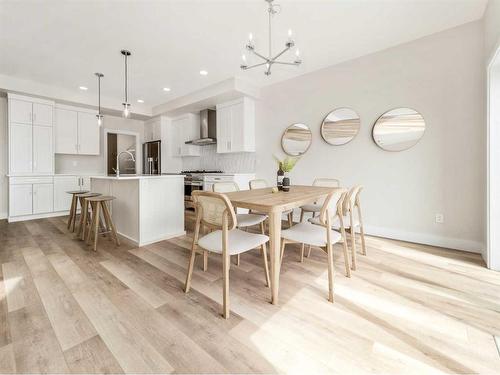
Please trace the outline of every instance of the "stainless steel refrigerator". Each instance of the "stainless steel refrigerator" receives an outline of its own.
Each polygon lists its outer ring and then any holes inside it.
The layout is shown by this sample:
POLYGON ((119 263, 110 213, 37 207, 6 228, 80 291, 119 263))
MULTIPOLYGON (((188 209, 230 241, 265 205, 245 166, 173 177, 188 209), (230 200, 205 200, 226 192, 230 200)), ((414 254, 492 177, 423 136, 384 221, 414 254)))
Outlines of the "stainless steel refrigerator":
POLYGON ((143 174, 161 174, 161 141, 150 141, 152 142, 147 142, 143 144, 143 174))

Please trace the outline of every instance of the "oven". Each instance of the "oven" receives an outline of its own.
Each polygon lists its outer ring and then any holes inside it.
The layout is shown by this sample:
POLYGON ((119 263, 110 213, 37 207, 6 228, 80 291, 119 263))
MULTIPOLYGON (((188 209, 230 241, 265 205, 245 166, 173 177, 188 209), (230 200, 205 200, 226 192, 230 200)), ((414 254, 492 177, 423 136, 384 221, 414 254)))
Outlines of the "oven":
POLYGON ((184 186, 184 195, 185 207, 188 208, 194 208, 193 204, 192 193, 195 191, 199 190, 203 190, 203 181, 200 179, 196 178, 192 176, 187 176, 185 177, 184 186))

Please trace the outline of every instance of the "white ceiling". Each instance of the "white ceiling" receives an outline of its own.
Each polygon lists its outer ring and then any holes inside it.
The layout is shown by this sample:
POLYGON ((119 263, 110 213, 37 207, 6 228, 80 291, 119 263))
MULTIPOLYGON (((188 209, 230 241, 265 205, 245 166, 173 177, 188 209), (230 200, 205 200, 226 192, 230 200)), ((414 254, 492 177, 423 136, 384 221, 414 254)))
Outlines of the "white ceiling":
POLYGON ((82 85, 89 87, 89 91, 78 93, 92 101, 96 94, 96 82, 93 73, 99 71, 105 74, 102 83, 103 96, 116 100, 119 106, 123 98, 123 58, 119 51, 125 47, 133 52, 129 62, 129 84, 132 106, 138 106, 136 99, 143 99, 149 108, 234 76, 242 77, 260 86, 272 83, 380 50, 478 19, 482 17, 487 0, 354 0, 306 1, 276 0, 282 7, 281 13, 275 17, 273 39, 277 51, 285 41, 288 28, 292 28, 304 62, 302 67, 275 66, 270 77, 264 76, 263 70, 242 72, 239 67, 247 35, 252 31, 258 50, 267 51, 267 3, 259 0, 99 1, 0 1, 0 74, 29 80, 63 89, 68 93, 82 85), (201 69, 208 70, 208 77, 198 74, 201 69), (166 85, 172 89, 168 94, 161 89, 166 85))

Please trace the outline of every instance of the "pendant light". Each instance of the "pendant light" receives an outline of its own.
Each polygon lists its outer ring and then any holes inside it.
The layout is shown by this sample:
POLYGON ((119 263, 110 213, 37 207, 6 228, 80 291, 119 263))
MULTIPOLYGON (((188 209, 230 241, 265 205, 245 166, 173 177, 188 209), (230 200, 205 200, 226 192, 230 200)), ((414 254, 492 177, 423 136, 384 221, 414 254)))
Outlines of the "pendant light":
POLYGON ((127 60, 128 58, 131 54, 131 52, 127 50, 121 50, 121 54, 124 55, 125 59, 125 99, 123 103, 122 104, 124 108, 123 113, 124 118, 128 118, 130 114, 130 104, 128 101, 128 69, 127 60))
POLYGON ((93 73, 98 77, 98 113, 96 116, 98 125, 101 126, 102 124, 103 119, 103 115, 101 113, 101 92, 100 94, 101 86, 101 78, 105 76, 101 73, 95 72, 97 73, 93 73))

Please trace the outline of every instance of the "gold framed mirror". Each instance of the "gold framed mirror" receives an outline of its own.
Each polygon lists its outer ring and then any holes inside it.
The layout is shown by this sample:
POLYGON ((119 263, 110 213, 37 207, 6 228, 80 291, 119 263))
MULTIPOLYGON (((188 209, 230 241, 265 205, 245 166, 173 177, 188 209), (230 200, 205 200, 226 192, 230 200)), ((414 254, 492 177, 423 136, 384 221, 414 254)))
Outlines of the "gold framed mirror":
POLYGON ((420 113, 410 108, 401 107, 388 111, 378 118, 373 127, 372 134, 373 139, 379 147, 387 151, 401 151, 409 149, 419 142, 425 131, 426 126, 424 118, 420 113))
POLYGON ((282 136, 281 143, 283 151, 288 155, 293 156, 300 156, 304 154, 309 148, 312 142, 312 133, 309 127, 302 123, 296 123, 289 126, 284 132, 282 136))
POLYGON ((360 127, 360 117, 352 108, 337 108, 332 111, 326 116, 321 125, 321 129, 320 129, 322 138, 330 145, 343 145, 349 143, 358 134, 360 127))

